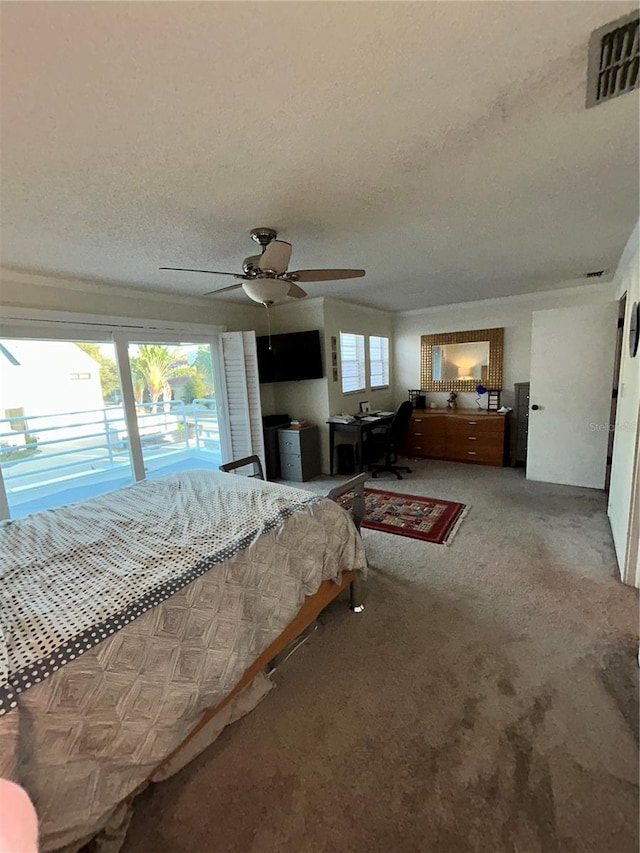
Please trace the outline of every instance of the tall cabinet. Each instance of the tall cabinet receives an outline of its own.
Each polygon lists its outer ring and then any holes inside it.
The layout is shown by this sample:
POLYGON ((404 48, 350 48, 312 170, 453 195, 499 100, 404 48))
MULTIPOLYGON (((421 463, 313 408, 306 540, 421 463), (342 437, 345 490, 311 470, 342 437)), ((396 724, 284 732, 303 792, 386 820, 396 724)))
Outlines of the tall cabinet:
POLYGON ((528 434, 529 402, 529 397, 530 383, 526 382, 514 384, 515 402, 512 420, 512 425, 513 431, 511 445, 511 466, 526 465, 528 434))

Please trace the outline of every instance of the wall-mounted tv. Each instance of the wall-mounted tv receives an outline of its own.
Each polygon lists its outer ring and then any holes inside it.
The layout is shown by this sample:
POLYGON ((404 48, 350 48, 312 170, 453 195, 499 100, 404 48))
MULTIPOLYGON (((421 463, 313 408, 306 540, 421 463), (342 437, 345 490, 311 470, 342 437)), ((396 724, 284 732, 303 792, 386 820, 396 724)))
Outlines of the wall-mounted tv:
POLYGON ((319 330, 292 333, 257 337, 257 352, 260 383, 268 383, 323 378, 323 368, 319 330))

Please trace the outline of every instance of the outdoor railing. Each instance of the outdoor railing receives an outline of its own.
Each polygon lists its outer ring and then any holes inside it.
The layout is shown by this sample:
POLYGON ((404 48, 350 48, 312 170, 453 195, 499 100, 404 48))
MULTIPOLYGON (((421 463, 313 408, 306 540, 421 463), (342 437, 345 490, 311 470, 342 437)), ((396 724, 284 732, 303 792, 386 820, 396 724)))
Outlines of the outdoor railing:
MULTIPOLYGON (((42 481, 63 480, 90 472, 103 471, 130 465, 128 433, 122 405, 96 409, 50 413, 31 416, 27 414, 0 419, 0 461, 7 490, 11 492, 12 486, 40 485, 42 481)), ((220 454, 217 406, 214 398, 198 398, 188 405, 179 400, 137 404, 136 409, 138 426, 145 462, 182 451, 207 451, 220 454)))

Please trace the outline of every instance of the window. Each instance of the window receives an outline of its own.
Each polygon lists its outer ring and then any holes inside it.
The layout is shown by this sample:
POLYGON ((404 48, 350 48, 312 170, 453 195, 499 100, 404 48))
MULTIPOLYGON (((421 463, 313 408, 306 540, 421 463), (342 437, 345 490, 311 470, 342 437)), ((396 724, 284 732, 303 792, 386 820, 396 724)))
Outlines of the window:
POLYGON ((2 339, 0 347, 0 409, 5 416, 0 421, 0 469, 10 517, 16 518, 61 504, 81 500, 133 482, 133 475, 129 453, 129 436, 121 407, 110 404, 109 393, 120 388, 114 343, 107 340, 89 342, 62 340, 2 339))
POLYGON ((342 386, 342 392, 346 393, 365 390, 365 340, 363 335, 340 332, 340 351, 342 386))
POLYGON ((172 338, 159 332, 133 336, 130 330, 116 327, 108 331, 87 329, 89 340, 69 340, 52 325, 50 337, 4 337, 0 342, 0 518, 17 518, 42 509, 83 500, 130 483, 173 472, 205 467, 217 469, 222 460, 255 453, 263 459, 264 452, 255 338, 254 332, 207 333, 196 331, 193 337, 172 338))
POLYGON ((163 343, 131 342, 128 347, 129 365, 135 401, 135 413, 146 477, 155 477, 174 472, 212 466, 216 468, 222 461, 216 394, 214 390, 213 351, 209 343, 163 343))
POLYGON ((387 337, 369 336, 370 385, 371 389, 388 387, 389 383, 389 340, 387 337))

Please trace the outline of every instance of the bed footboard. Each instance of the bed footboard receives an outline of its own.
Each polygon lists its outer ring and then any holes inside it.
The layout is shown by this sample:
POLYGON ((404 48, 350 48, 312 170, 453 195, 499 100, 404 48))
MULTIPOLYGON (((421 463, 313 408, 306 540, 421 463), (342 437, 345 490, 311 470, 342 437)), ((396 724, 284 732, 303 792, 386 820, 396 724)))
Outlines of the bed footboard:
MULTIPOLYGON (((364 485, 367 478, 366 474, 362 473, 331 489, 326 496, 330 499, 336 501, 345 496, 351 496, 346 500, 339 501, 351 514, 358 532, 364 517, 365 511, 364 485)), ((350 609, 355 613, 361 613, 365 609, 362 600, 361 579, 355 572, 350 585, 350 609)))

